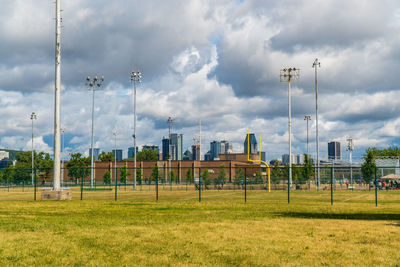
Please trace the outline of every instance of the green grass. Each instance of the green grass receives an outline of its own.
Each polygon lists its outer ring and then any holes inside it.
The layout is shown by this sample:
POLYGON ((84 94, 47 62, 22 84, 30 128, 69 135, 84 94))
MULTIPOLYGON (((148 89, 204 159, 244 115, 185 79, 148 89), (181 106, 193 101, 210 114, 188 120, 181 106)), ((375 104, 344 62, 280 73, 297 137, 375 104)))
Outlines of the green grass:
POLYGON ((198 192, 193 190, 169 191, 167 187, 159 192, 159 202, 155 202, 155 191, 124 191, 121 186, 117 202, 113 201, 114 192, 103 191, 83 192, 87 200, 79 201, 80 190, 73 190, 73 200, 57 202, 49 201, 31 201, 34 191, 23 192, 19 189, 5 190, 0 191, 0 231, 0 265, 89 265, 112 266, 130 265, 171 266, 229 266, 233 265, 312 266, 318 265, 343 266, 400 266, 400 192, 379 192, 379 205, 375 208, 373 191, 352 192, 338 191, 334 193, 334 206, 330 205, 330 191, 308 192, 295 191, 291 193, 291 203, 287 205, 287 192, 249 191, 246 204, 243 191, 203 191, 202 203, 198 203, 198 192), (30 201, 14 201, 25 198, 30 201))

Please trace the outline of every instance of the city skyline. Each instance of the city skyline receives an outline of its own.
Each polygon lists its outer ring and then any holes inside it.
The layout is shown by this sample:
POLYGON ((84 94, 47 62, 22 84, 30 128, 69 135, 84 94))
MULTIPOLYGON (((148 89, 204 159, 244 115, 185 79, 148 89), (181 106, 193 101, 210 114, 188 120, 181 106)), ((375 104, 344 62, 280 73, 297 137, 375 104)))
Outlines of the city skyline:
MULTIPOLYGON (((348 136, 353 136, 355 147, 352 155, 356 161, 368 146, 386 147, 400 144, 398 134, 400 127, 398 100, 400 95, 395 78, 387 74, 387 69, 396 69, 399 63, 396 50, 398 46, 397 33, 400 29, 399 3, 389 1, 384 5, 376 3, 360 6, 357 1, 336 2, 320 7, 310 1, 292 4, 298 15, 293 17, 282 11, 287 8, 283 3, 248 1, 218 1, 200 4, 196 0, 183 3, 136 2, 118 0, 111 2, 63 2, 62 73, 61 124, 65 131, 65 154, 79 152, 87 155, 90 144, 90 115, 91 99, 83 81, 88 75, 103 74, 106 81, 102 90, 96 94, 95 146, 111 152, 114 146, 112 131, 117 129, 117 147, 132 147, 133 121, 132 86, 129 82, 129 73, 139 68, 144 74, 142 84, 137 86, 137 145, 154 144, 161 146, 160 137, 168 134, 168 126, 165 122, 169 116, 174 118, 173 131, 184 134, 182 152, 192 145, 192 138, 199 134, 198 123, 202 121, 202 156, 208 151, 207 145, 214 140, 229 140, 233 145, 233 152, 240 152, 244 134, 249 130, 262 136, 262 151, 267 151, 267 159, 278 158, 287 151, 287 94, 285 85, 279 83, 279 69, 293 65, 301 69, 301 78, 293 87, 293 154, 306 152, 306 127, 303 120, 304 115, 313 113, 314 98, 312 61, 318 57, 321 63, 319 71, 320 143, 321 160, 327 153, 326 141, 336 140, 344 144, 348 136), (308 14, 330 15, 333 11, 340 15, 331 18, 329 25, 323 20, 316 26, 308 14), (152 11, 156 3, 160 11, 154 15, 151 23, 144 19, 143 14, 152 11), (330 25, 335 25, 335 35, 325 29, 330 25), (104 20, 97 20, 98 13, 103 14, 104 20), (115 6, 125 6, 116 12, 115 6), (176 26, 176 20, 183 22, 176 26), (168 32, 168 36, 159 33, 168 32), (124 38, 112 38, 116 35, 124 38)), ((53 140, 54 46, 54 6, 52 2, 18 1, 5 0, 0 15, 6 26, 0 30, 2 41, 0 77, 2 124, 0 148, 30 150, 31 142, 29 114, 34 111, 37 115, 34 127, 34 148, 38 150, 52 153, 53 140)), ((315 155, 315 121, 313 115, 310 122, 310 154, 315 155)), ((342 151, 342 159, 348 159, 347 151, 342 151)))

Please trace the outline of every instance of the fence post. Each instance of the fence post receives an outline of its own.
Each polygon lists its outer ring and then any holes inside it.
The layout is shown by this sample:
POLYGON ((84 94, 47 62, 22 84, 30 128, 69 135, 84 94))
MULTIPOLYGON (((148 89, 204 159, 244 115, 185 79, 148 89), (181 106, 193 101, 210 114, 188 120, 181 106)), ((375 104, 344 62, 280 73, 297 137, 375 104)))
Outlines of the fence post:
POLYGON ((331 167, 331 205, 333 205, 333 167, 331 167))
POLYGON ((201 202, 201 166, 199 169, 199 181, 198 185, 199 191, 199 202, 201 202))
POLYGON ((37 184, 36 169, 35 167, 34 170, 34 201, 36 201, 36 193, 37 187, 36 189, 37 184))
POLYGON ((244 178, 245 192, 245 204, 247 201, 247 169, 245 166, 244 174, 244 178))
POLYGON ((158 178, 158 173, 157 171, 156 184, 156 200, 158 203, 158 188, 159 182, 158 180, 159 176, 158 178))
POLYGON ((375 202, 376 208, 378 204, 377 193, 377 189, 378 185, 377 178, 377 167, 375 166, 374 170, 375 168, 375 202))
POLYGON ((115 201, 117 201, 117 195, 118 187, 117 183, 118 179, 117 174, 118 176, 117 172, 118 174, 117 169, 117 168, 115 165, 115 201))
POLYGON ((290 176, 289 178, 290 174, 289 176, 290 172, 290 168, 291 168, 289 165, 288 170, 288 174, 287 172, 288 178, 287 183, 288 183, 287 187, 288 185, 288 205, 290 202, 290 176))
POLYGON ((83 198, 83 183, 84 175, 84 171, 82 167, 80 167, 81 173, 81 196, 80 200, 84 199, 83 198))

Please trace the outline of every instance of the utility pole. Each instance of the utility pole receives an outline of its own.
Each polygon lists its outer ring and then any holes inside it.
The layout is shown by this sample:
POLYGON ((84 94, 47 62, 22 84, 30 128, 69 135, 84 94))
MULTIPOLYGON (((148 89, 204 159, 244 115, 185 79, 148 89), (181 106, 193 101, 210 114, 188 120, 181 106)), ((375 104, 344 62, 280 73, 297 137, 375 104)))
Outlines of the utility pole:
POLYGON ((353 188, 353 183, 352 166, 352 152, 354 149, 353 139, 350 137, 348 137, 347 140, 347 145, 346 150, 349 151, 349 155, 350 169, 350 181, 351 179, 350 183, 352 188, 353 188))
POLYGON ((137 180, 136 165, 136 118, 137 120, 136 113, 136 82, 138 82, 140 83, 142 76, 141 72, 137 71, 138 72, 131 72, 130 80, 132 84, 132 80, 134 83, 134 132, 133 136, 134 140, 134 188, 136 191, 136 178, 137 180))
POLYGON ((299 79, 300 75, 300 69, 296 68, 285 68, 280 71, 280 81, 283 82, 287 82, 288 84, 288 126, 289 138, 288 136, 289 142, 288 140, 289 146, 289 185, 291 188, 292 184, 292 161, 291 140, 291 109, 291 87, 290 85, 292 81, 295 81, 299 79))
POLYGON ((54 121, 54 154, 53 177, 53 191, 61 191, 60 182, 60 131, 61 95, 61 0, 56 0, 56 18, 55 55, 55 98, 54 121))
POLYGON ((317 173, 317 181, 316 185, 318 191, 320 187, 320 170, 319 151, 319 145, 318 126, 318 92, 317 73, 317 68, 321 66, 319 60, 318 62, 318 58, 316 58, 312 66, 315 70, 315 93, 316 113, 316 153, 317 173))
POLYGON ((309 157, 309 121, 311 120, 311 116, 309 115, 305 115, 304 118, 305 121, 306 119, 307 127, 307 157, 309 157))
POLYGON ((203 160, 202 159, 201 148, 202 144, 201 129, 201 119, 199 122, 199 151, 200 149, 199 156, 199 161, 203 160))
POLYGON ((169 173, 168 177, 171 178, 170 176, 171 174, 171 155, 172 157, 171 152, 171 128, 173 121, 174 120, 170 117, 168 117, 167 122, 169 126, 169 148, 168 146, 169 150, 168 152, 169 156, 169 173))

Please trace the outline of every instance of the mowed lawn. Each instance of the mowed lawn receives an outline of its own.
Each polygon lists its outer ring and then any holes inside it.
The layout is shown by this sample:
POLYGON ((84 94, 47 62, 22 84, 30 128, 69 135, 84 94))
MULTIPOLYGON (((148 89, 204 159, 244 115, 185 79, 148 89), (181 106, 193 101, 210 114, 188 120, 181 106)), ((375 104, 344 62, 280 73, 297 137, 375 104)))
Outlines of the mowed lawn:
POLYGON ((179 266, 195 265, 200 266, 254 265, 291 266, 333 265, 338 266, 400 266, 400 192, 379 192, 379 206, 375 207, 373 191, 356 192, 338 191, 334 194, 335 203, 331 207, 329 191, 291 193, 291 203, 287 205, 287 192, 248 191, 246 204, 243 191, 203 191, 202 203, 198 203, 198 191, 178 191, 160 190, 159 201, 155 202, 155 191, 119 191, 119 201, 112 200, 115 192, 84 192, 87 200, 79 201, 80 192, 75 189, 72 201, 12 201, 16 198, 32 199, 32 189, 27 192, 0 191, 0 256, 0 265, 85 265, 118 266, 124 265, 179 266))

